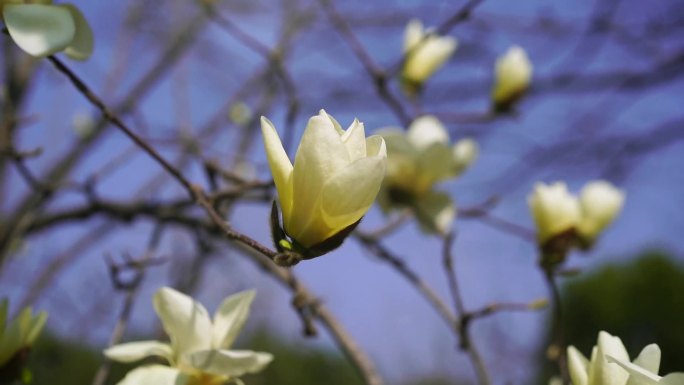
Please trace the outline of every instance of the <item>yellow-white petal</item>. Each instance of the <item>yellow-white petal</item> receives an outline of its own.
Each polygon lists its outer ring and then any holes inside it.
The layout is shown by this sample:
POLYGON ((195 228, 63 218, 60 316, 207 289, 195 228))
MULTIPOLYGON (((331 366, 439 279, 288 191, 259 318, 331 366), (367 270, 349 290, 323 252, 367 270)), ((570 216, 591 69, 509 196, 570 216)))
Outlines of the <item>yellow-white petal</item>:
POLYGON ((332 229, 333 234, 347 227, 360 219, 368 210, 375 200, 385 173, 385 153, 384 142, 380 137, 376 137, 380 144, 380 155, 362 158, 356 161, 339 171, 327 181, 322 191, 321 202, 321 209, 324 220, 328 228, 332 229))
POLYGON ((430 115, 425 115, 414 120, 408 128, 407 137, 416 149, 424 149, 436 143, 449 144, 449 135, 443 124, 434 116, 430 115))
POLYGON ((684 385, 684 373, 672 373, 667 375, 660 380, 659 385, 684 385))
POLYGON ((497 59, 495 70, 495 84, 491 95, 496 103, 503 103, 512 99, 518 96, 528 88, 532 74, 532 65, 527 56, 526 52, 520 46, 513 46, 503 55, 497 59))
POLYGON ((170 336, 172 348, 177 357, 182 357, 184 353, 210 349, 212 336, 211 334, 212 326, 210 318, 205 307, 188 296, 168 287, 163 287, 155 293, 153 301, 154 307, 163 325, 164 330, 170 336))
POLYGON ((293 176, 293 195, 295 198, 290 218, 284 214, 285 229, 289 235, 301 242, 306 243, 303 239, 307 236, 306 232, 310 222, 320 219, 319 200, 323 186, 335 173, 344 168, 350 163, 349 153, 338 132, 325 112, 321 111, 319 115, 311 118, 305 130, 296 154, 293 176))
POLYGON ((168 344, 157 341, 138 341, 125 343, 112 346, 104 350, 104 355, 110 359, 119 362, 128 363, 138 361, 144 358, 154 356, 162 357, 170 363, 174 363, 174 355, 171 346, 168 344))
POLYGON ((424 30, 423 25, 421 21, 416 19, 412 19, 407 25, 405 30, 404 41, 404 53, 408 52, 417 44, 423 39, 424 34, 424 30))
POLYGON ((20 48, 32 56, 43 57, 65 49, 74 39, 76 27, 73 17, 67 8, 52 5, 32 4, 18 4, 3 6, 3 14, 6 26, 13 40, 20 48))
POLYGON ((528 203, 537 228, 539 241, 542 243, 552 237, 572 228, 576 228, 580 222, 581 212, 578 200, 573 195, 569 193, 565 184, 566 183, 558 182, 548 185, 541 183, 536 184, 533 192, 528 197, 528 203))
MULTIPOLYGON (((625 377, 629 376, 633 383, 637 385, 654 385, 659 383, 661 377, 637 365, 630 363, 628 359, 623 359, 608 355, 607 360, 611 366, 623 373, 625 377)), ((618 382, 606 383, 611 385, 618 382)))
POLYGON ((350 162, 366 157, 367 152, 366 147, 366 141, 364 125, 356 119, 355 119, 351 126, 346 130, 342 136, 342 139, 349 153, 350 162))
POLYGON ((456 216, 456 208, 450 196, 445 193, 433 191, 429 192, 417 199, 415 208, 417 217, 422 229, 427 232, 445 235, 449 232, 456 216))
MULTIPOLYGON (((657 344, 650 344, 642 349, 639 355, 632 363, 654 374, 658 374, 660 366, 661 355, 661 351, 657 344)), ((639 385, 639 383, 634 376, 630 376, 630 378, 627 383, 627 385, 639 385)))
POLYGON ((629 376, 625 371, 607 361, 607 355, 623 361, 629 362, 629 356, 620 338, 613 336, 608 333, 601 331, 599 335, 597 347, 597 356, 595 364, 595 368, 594 377, 589 379, 591 384, 613 385, 625 385, 629 376))
POLYGON ((573 385, 588 385, 588 366, 589 362, 586 357, 573 346, 569 346, 567 350, 568 368, 571 379, 573 385))
POLYGON ((188 359, 192 367, 202 372, 221 376, 238 377, 248 373, 255 373, 263 369, 273 360, 273 356, 268 353, 258 352, 243 350, 209 350, 192 353, 188 359))
POLYGON ((582 210, 582 219, 579 229, 582 235, 592 240, 598 236, 615 218, 621 210, 624 203, 625 195, 622 191, 606 181, 593 181, 585 185, 581 191, 579 200, 582 210))
POLYGON ((64 4, 59 7, 64 7, 70 12, 74 22, 75 28, 74 38, 63 52, 70 58, 76 60, 87 60, 92 54, 94 47, 94 41, 93 32, 89 24, 80 10, 73 5, 69 4, 64 4))
POLYGON ((189 380, 188 376, 180 372, 178 369, 160 365, 151 365, 147 366, 139 367, 129 372, 117 385, 141 385, 145 384, 154 385, 184 385, 189 384, 189 380))
POLYGON ((479 147, 476 141, 470 138, 465 138, 458 141, 453 147, 452 151, 457 174, 459 174, 471 166, 473 162, 477 159, 479 152, 479 147))
POLYGON ((251 304, 254 300, 255 294, 255 290, 248 290, 230 296, 224 300, 214 315, 213 328, 213 347, 219 349, 226 349, 231 346, 242 328, 248 317, 251 304))
POLYGON ((273 124, 266 118, 261 116, 261 126, 265 149, 269 165, 278 193, 281 208, 284 218, 290 218, 293 202, 293 192, 292 181, 293 167, 284 149, 278 134, 273 124))
POLYGON ((422 39, 423 40, 416 47, 411 49, 404 64, 403 71, 403 77, 408 80, 417 83, 422 83, 444 64, 457 48, 457 40, 452 37, 441 37, 434 35, 430 35, 422 39))

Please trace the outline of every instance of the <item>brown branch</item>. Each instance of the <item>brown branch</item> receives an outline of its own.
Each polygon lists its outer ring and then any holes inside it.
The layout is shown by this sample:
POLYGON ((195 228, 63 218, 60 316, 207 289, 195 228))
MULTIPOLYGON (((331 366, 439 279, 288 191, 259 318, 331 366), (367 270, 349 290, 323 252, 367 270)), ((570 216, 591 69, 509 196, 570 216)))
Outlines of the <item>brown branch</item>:
POLYGON ((444 237, 443 254, 443 264, 447 277, 455 309, 461 318, 458 324, 461 348, 467 351, 477 375, 478 381, 481 385, 489 385, 492 383, 490 378, 483 358, 477 347, 473 342, 470 333, 470 324, 469 319, 471 318, 465 308, 455 271, 455 265, 452 250, 453 244, 455 237, 452 231, 444 237))
POLYGON ((328 18, 345 41, 355 54, 368 74, 372 79, 377 93, 381 99, 385 102, 399 120, 404 127, 408 127, 413 119, 412 114, 407 113, 404 107, 397 97, 392 93, 388 86, 388 77, 384 70, 378 65, 375 62, 359 40, 345 20, 339 13, 330 0, 318 0, 328 18))
POLYGON ((416 273, 409 267, 403 259, 396 256, 376 239, 357 231, 352 234, 358 241, 377 257, 381 260, 388 263, 414 287, 432 306, 451 330, 456 332, 458 323, 456 316, 449 310, 449 307, 431 287, 416 273))

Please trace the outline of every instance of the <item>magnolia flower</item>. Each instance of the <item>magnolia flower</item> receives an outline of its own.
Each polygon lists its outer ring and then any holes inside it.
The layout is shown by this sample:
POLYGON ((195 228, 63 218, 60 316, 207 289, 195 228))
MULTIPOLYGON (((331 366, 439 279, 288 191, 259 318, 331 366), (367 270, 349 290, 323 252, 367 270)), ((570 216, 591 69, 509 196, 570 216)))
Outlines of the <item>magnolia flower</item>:
POLYGON ((41 312, 34 316, 31 307, 26 307, 9 323, 7 323, 8 301, 5 297, 0 303, 0 369, 6 364, 18 353, 23 349, 29 348, 36 340, 44 327, 47 320, 47 312, 41 312))
POLYGON ((436 117, 427 115, 417 118, 410 126, 407 132, 397 128, 387 128, 379 131, 387 143, 388 155, 387 172, 380 201, 381 206, 387 211, 392 207, 407 206, 412 208, 424 229, 444 233, 448 231, 455 216, 456 210, 449 194, 433 191, 433 187, 437 183, 457 176, 472 164, 478 153, 477 143, 471 139, 463 139, 451 146, 449 136, 445 128, 436 117))
POLYGON ((283 216, 282 232, 279 223, 273 223, 276 246, 279 250, 294 250, 306 258, 312 258, 330 251, 341 244, 348 233, 357 224, 373 203, 379 190, 385 172, 386 158, 385 141, 379 136, 365 137, 364 125, 356 119, 346 131, 322 109, 319 114, 310 119, 300 142, 293 167, 284 149, 274 126, 268 119, 262 117, 261 123, 267 157, 276 187, 283 216))
POLYGON ((43 57, 63 50, 68 57, 77 60, 86 60, 91 54, 93 50, 93 33, 88 23, 78 8, 70 4, 52 4, 52 0, 0 0, 0 6, 5 25, 11 37, 20 48, 32 56, 43 57))
POLYGON ((655 343, 645 347, 634 361, 630 362, 629 356, 620 338, 613 336, 606 332, 600 331, 597 345, 593 348, 590 361, 573 346, 568 347, 568 368, 573 385, 649 385, 653 384, 684 385, 684 373, 676 373, 663 377, 657 375, 660 363, 661 351, 655 343))
POLYGON ((518 46, 511 46, 505 54, 497 59, 495 69, 495 83, 492 92, 492 98, 497 109, 506 109, 521 97, 527 89, 530 83, 533 68, 524 50, 518 46))
POLYGON ((128 373, 117 385, 141 385, 145 384, 166 385, 219 385, 231 381, 237 382, 237 378, 245 374, 258 372, 271 362, 273 358, 271 354, 246 350, 228 350, 246 321, 255 292, 251 290, 238 293, 225 299, 216 312, 212 320, 204 306, 185 295, 165 286, 156 292, 153 300, 154 308, 171 340, 170 344, 157 341, 143 341, 118 344, 103 351, 108 358, 120 362, 129 363, 151 356, 162 357, 171 366, 165 366, 156 364, 139 367, 128 373))
POLYGON ((629 360, 628 354, 620 339, 611 335, 604 331, 599 332, 597 345, 593 348, 590 361, 573 346, 569 346, 567 350, 568 360, 568 369, 573 385, 625 385, 629 376, 626 372, 616 365, 612 364, 607 361, 607 355, 618 357, 625 360, 629 360))
POLYGON ((528 196, 528 203, 537 228, 538 243, 543 244, 551 238, 576 228, 580 222, 581 214, 580 206, 576 197, 570 194, 565 183, 561 182, 557 182, 549 185, 542 183, 536 183, 533 193, 528 196))
POLYGON ((439 68, 444 64, 457 48, 457 39, 448 36, 441 37, 428 30, 424 30, 423 25, 421 21, 413 19, 409 22, 405 30, 404 45, 404 53, 406 56, 403 68, 403 79, 407 84, 413 88, 417 88, 439 68))
POLYGON ((595 181, 586 184, 580 192, 579 202, 582 210, 582 219, 578 227, 578 231, 587 243, 592 243, 598 236, 615 218, 622 208, 625 198, 625 193, 616 188, 610 183, 603 181, 595 181))

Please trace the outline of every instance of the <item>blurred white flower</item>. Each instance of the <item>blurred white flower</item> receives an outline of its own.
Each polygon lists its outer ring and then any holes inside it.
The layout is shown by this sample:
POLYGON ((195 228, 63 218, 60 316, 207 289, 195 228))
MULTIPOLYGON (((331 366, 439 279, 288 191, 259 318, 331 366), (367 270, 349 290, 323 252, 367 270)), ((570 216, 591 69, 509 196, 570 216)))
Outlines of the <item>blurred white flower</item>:
POLYGON ((593 181, 585 185, 581 190, 579 200, 582 211, 582 219, 578 227, 579 232, 586 242, 592 243, 604 229, 612 222, 622 209, 625 198, 624 192, 605 181, 593 181))
POLYGON ((478 156, 478 147, 476 142, 470 138, 463 139, 452 146, 446 129, 436 117, 428 115, 417 118, 406 131, 399 128, 385 128, 377 132, 384 137, 387 144, 388 157, 387 162, 387 171, 379 204, 386 211, 394 207, 408 206, 412 208, 424 229, 445 234, 450 228, 456 214, 455 206, 448 194, 434 191, 433 187, 439 182, 456 177, 468 168, 478 156))
POLYGON ((520 46, 513 46, 508 49, 506 53, 497 59, 495 67, 495 82, 492 91, 492 98, 496 107, 500 109, 505 109, 521 98, 529 86, 531 79, 533 69, 532 65, 527 56, 526 52, 520 46))
POLYGON ((609 355, 608 361, 619 365, 629 373, 629 378, 628 385, 684 385, 684 373, 680 372, 676 373, 672 373, 662 377, 657 374, 659 369, 660 355, 660 350, 657 345, 653 344, 646 347, 635 361, 631 363, 627 360, 622 360, 609 355))
POLYGON ((537 183, 533 191, 528 197, 528 203, 537 228, 538 240, 541 245, 557 236, 565 234, 574 238, 575 244, 584 247, 589 247, 606 227, 610 224, 619 213, 624 203, 625 196, 624 192, 605 181, 600 180, 587 183, 580 192, 579 198, 569 192, 564 182, 557 182, 549 185, 542 183, 537 183))
POLYGON ((441 37, 430 31, 424 29, 421 21, 414 19, 409 22, 406 27, 404 41, 404 53, 406 56, 402 73, 403 81, 417 88, 433 74, 440 67, 444 64, 455 51, 458 43, 455 38, 447 36, 441 37))
POLYGON ((68 57, 77 60, 86 60, 93 52, 93 33, 87 21, 79 9, 71 4, 52 4, 52 0, 0 0, 0 7, 5 25, 13 41, 23 50, 32 56, 43 57, 63 50, 68 57))
POLYGON ((537 183, 534 188, 533 192, 528 196, 528 203, 537 229, 538 243, 543 244, 550 239, 567 231, 575 229, 580 222, 581 214, 579 203, 576 197, 569 192, 565 183, 561 182, 557 182, 551 184, 537 183))
POLYGON ((649 385, 653 384, 684 385, 684 373, 676 373, 663 377, 657 375, 660 366, 661 352, 657 344, 652 344, 645 347, 634 361, 630 362, 629 356, 620 338, 611 335, 604 331, 600 331, 597 344, 592 350, 591 359, 587 358, 573 346, 568 346, 568 368, 573 385, 649 385))
MULTIPOLYGON (((377 195, 385 173, 386 159, 385 141, 379 135, 366 138, 363 124, 356 119, 346 131, 322 109, 319 114, 310 119, 300 142, 293 166, 286 154, 275 128, 269 120, 262 117, 261 123, 266 153, 277 190, 283 215, 283 230, 292 239, 292 246, 306 258, 314 257, 330 251, 341 244, 351 227, 355 226, 372 205, 377 195)), ((275 239, 277 247, 284 246, 280 239, 275 239)))
POLYGON ((153 302, 155 310, 161 321, 165 332, 170 336, 171 344, 155 341, 143 341, 118 344, 103 351, 108 358, 120 362, 129 363, 151 356, 158 356, 167 361, 170 366, 156 365, 142 366, 131 371, 117 385, 200 385, 217 385, 232 381, 245 374, 259 372, 274 359, 271 354, 246 350, 229 350, 248 317, 249 309, 255 294, 253 290, 241 292, 226 298, 216 312, 212 320, 204 306, 185 295, 166 286, 156 292, 153 302))

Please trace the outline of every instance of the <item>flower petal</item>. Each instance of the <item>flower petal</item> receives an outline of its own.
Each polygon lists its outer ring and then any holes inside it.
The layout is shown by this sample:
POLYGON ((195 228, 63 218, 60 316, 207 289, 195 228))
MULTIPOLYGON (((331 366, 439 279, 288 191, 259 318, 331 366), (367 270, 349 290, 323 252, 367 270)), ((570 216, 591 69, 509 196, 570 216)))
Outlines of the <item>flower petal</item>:
POLYGON ((671 373, 662 378, 659 383, 661 385, 684 385, 684 373, 671 373))
POLYGON ((280 204, 285 220, 291 217, 293 200, 292 183, 292 179, 293 167, 283 147, 277 132, 271 121, 262 116, 261 119, 261 127, 264 140, 265 149, 271 171, 278 193, 280 204))
POLYGON ((351 126, 347 129, 341 137, 349 153, 350 161, 354 161, 367 156, 365 131, 363 123, 362 123, 355 119, 351 126))
POLYGON ((588 385, 588 368, 589 362, 586 357, 573 346, 569 346, 567 350, 568 362, 568 368, 571 379, 573 385, 588 385))
POLYGON ((449 144, 449 135, 442 123, 434 116, 430 115, 424 115, 414 120, 409 127, 407 134, 408 139, 416 148, 421 149, 428 147, 435 143, 449 144))
POLYGON ((233 377, 238 377, 245 374, 258 372, 264 368, 273 360, 273 356, 269 353, 257 352, 245 350, 206 350, 191 354, 188 359, 193 368, 210 374, 233 377))
POLYGON ((385 173, 385 153, 384 144, 382 144, 381 154, 357 160, 341 170, 328 180, 323 188, 321 198, 321 209, 324 221, 333 233, 343 229, 360 219, 368 210, 375 200, 385 173))
POLYGON ((350 162, 349 153, 333 123, 322 109, 320 114, 311 118, 305 130, 296 154, 293 177, 293 194, 296 198, 293 205, 292 214, 289 218, 284 215, 285 229, 289 235, 301 242, 306 243, 303 239, 311 221, 316 220, 318 216, 319 199, 324 183, 337 172, 347 166, 350 162))
POLYGON ((104 355, 112 360, 125 363, 134 362, 150 356, 157 356, 165 358, 170 363, 174 363, 173 351, 170 345, 168 344, 157 341, 137 341, 135 342, 124 343, 112 346, 104 350, 104 355))
POLYGON ((623 385, 627 382, 629 375, 618 367, 608 362, 606 357, 610 356, 623 361, 629 362, 629 356, 620 338, 613 336, 606 332, 600 331, 597 346, 597 355, 595 365, 594 378, 590 378, 590 383, 594 384, 611 385, 623 385))
MULTIPOLYGON (((645 347, 644 347, 639 355, 633 362, 634 364, 647 370, 655 374, 658 374, 660 365, 661 355, 661 351, 657 344, 651 344, 645 347)), ((636 385, 640 384, 631 377, 627 383, 627 385, 636 385)))
POLYGON ((144 384, 155 385, 184 385, 189 383, 189 379, 188 376, 182 373, 177 369, 166 366, 158 365, 147 366, 139 367, 129 372, 117 385, 140 385, 144 384))
POLYGON ((94 41, 93 32, 89 24, 79 9, 71 4, 58 5, 65 8, 70 12, 74 22, 75 28, 74 38, 69 45, 64 51, 65 54, 72 59, 77 60, 87 60, 92 54, 94 46, 94 41))
POLYGON ((407 25, 405 30, 404 41, 404 53, 406 53, 410 50, 423 39, 424 34, 424 30, 423 25, 421 21, 416 19, 412 19, 407 25))
MULTIPOLYGON (((652 385, 658 384, 661 377, 639 366, 629 362, 629 360, 620 359, 611 355, 606 356, 606 357, 610 365, 625 374, 625 380, 619 383, 620 384, 624 384, 628 375, 635 385, 652 385), (623 368, 621 369, 617 366, 618 365, 623 368)), ((618 380, 616 377, 612 382, 606 382, 606 384, 618 384, 618 380)))
POLYGON ((242 328, 248 317, 251 304, 255 296, 255 290, 248 290, 232 295, 225 299, 216 312, 214 316, 213 329, 213 348, 226 349, 230 347, 236 338, 242 328))
POLYGON ((65 49, 74 39, 76 28, 74 20, 71 14, 66 8, 51 5, 31 4, 20 4, 16 5, 5 5, 3 9, 5 24, 12 38, 20 48, 32 56, 43 57, 65 49))
POLYGON ((415 209, 417 218, 423 230, 431 233, 446 234, 450 231, 453 222, 456 216, 456 208, 450 196, 442 192, 430 191, 417 200, 415 209))
POLYGON ((163 287, 155 293, 153 301, 154 307, 163 325, 164 330, 170 336, 172 348, 177 357, 181 356, 185 353, 190 352, 209 349, 211 348, 211 332, 212 324, 206 309, 200 304, 188 296, 168 287, 163 287))

